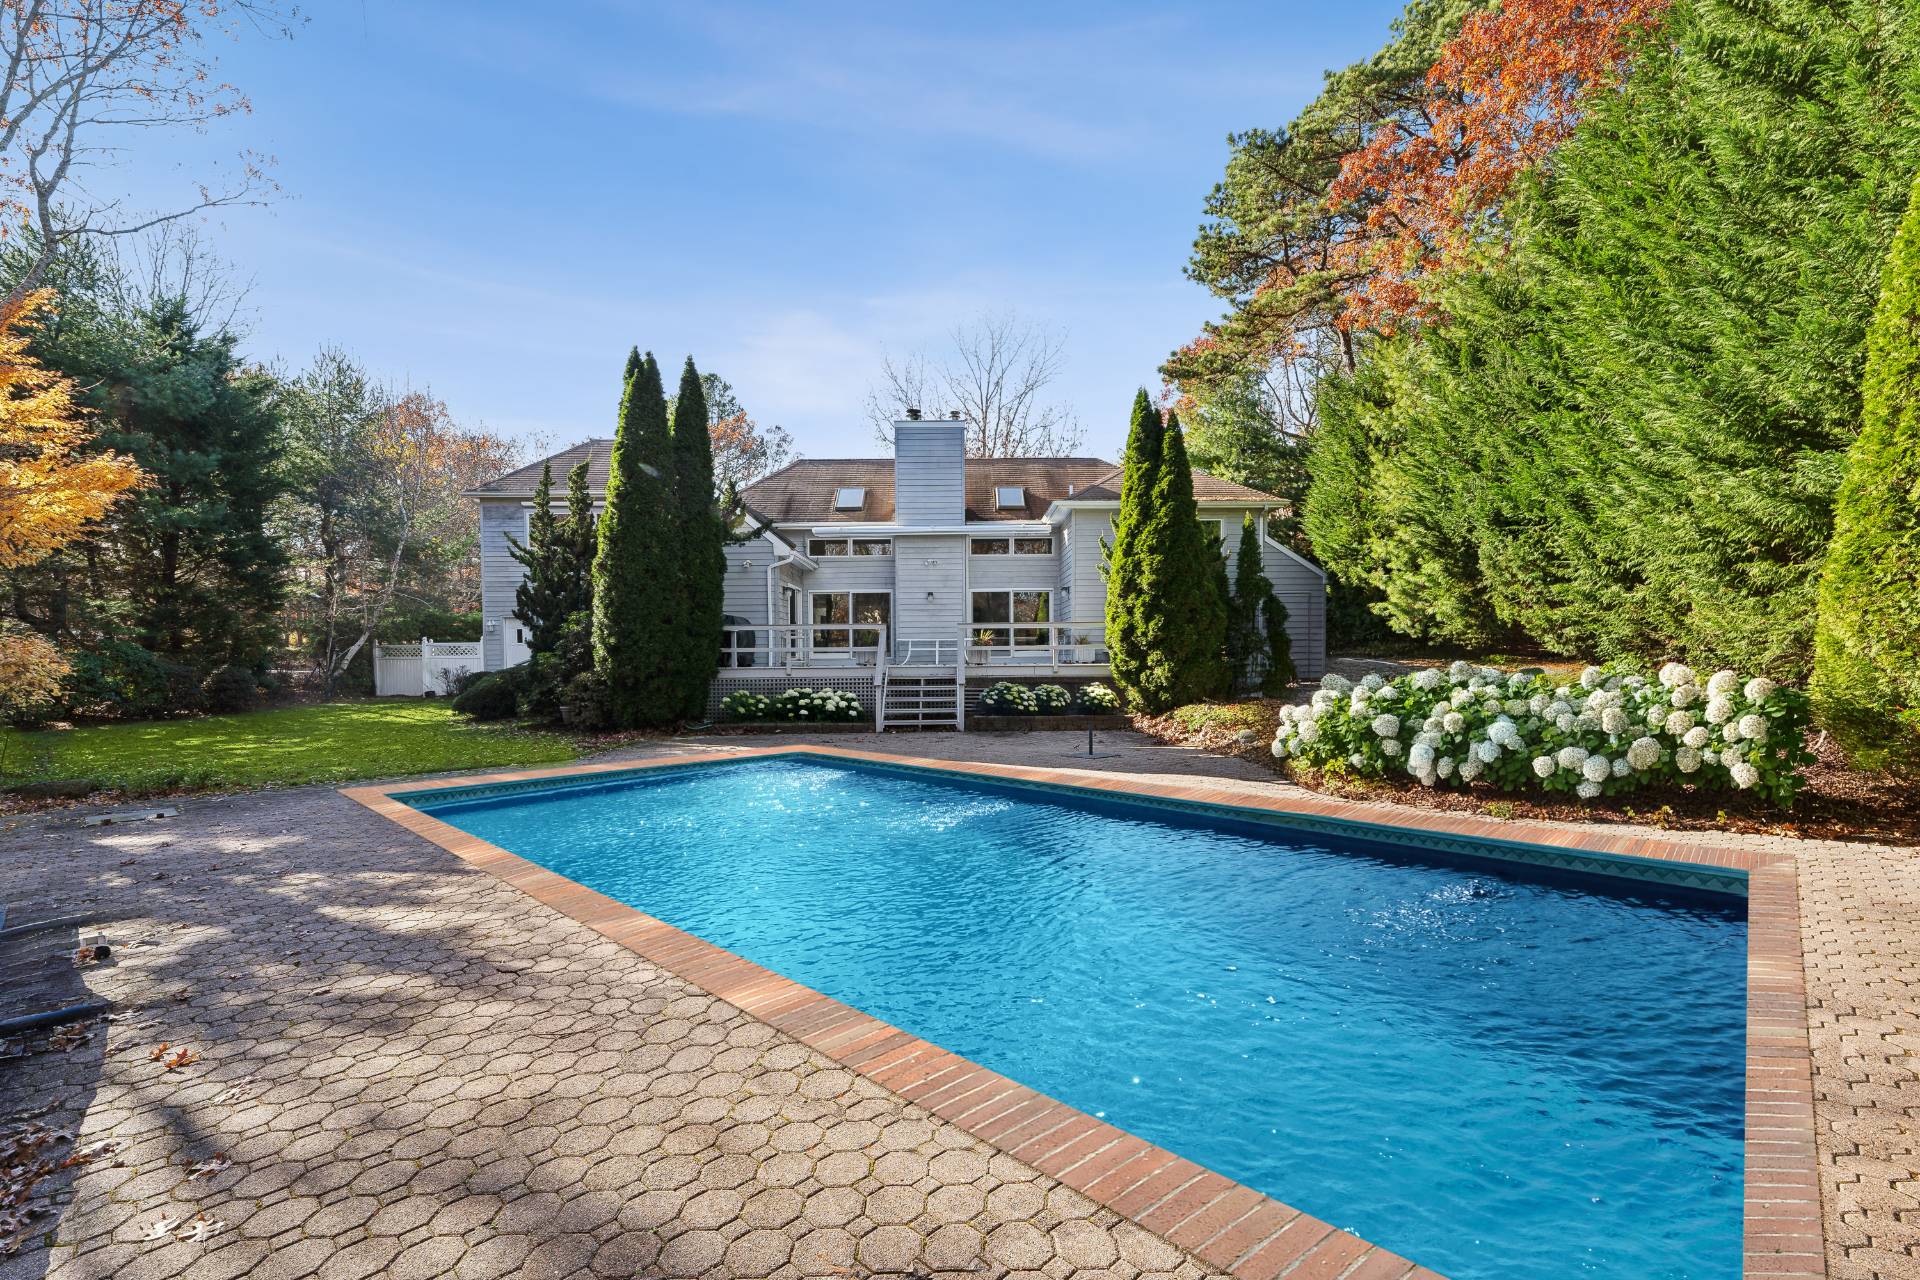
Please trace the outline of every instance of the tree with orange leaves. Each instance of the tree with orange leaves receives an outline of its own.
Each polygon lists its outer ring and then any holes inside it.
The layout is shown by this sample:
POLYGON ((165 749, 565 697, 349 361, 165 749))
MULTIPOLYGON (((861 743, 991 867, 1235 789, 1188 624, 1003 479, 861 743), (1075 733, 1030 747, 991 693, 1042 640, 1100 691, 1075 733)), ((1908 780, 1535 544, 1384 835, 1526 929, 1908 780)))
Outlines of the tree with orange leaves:
POLYGON ((116 454, 84 451, 93 433, 76 401, 76 388, 68 378, 40 366, 27 352, 29 322, 49 305, 52 295, 40 290, 17 300, 0 302, 0 568, 18 568, 40 560, 84 531, 127 492, 142 483, 142 474, 129 458, 116 454))
MULTIPOLYGON (((144 475, 131 460, 117 453, 86 451, 92 432, 76 402, 76 388, 70 380, 41 366, 28 354, 29 324, 51 301, 48 292, 34 292, 0 303, 0 568, 15 569, 37 562, 87 530, 124 495, 144 482, 144 475)), ((8 691, 0 710, 16 715, 52 698, 68 666, 48 642, 20 627, 0 626, 0 684, 8 691)))
POLYGON ((1499 207, 1521 174, 1542 164, 1570 136, 1593 96, 1616 83, 1631 58, 1634 41, 1659 24, 1670 0, 1505 0, 1499 8, 1469 16, 1426 75, 1426 94, 1418 110, 1383 123, 1362 146, 1346 155, 1327 195, 1332 204, 1364 208, 1368 235, 1350 237, 1331 247, 1332 261, 1355 268, 1356 284, 1345 293, 1341 324, 1348 329, 1386 330, 1425 311, 1420 280, 1434 271, 1458 265, 1470 248, 1495 232, 1499 207))

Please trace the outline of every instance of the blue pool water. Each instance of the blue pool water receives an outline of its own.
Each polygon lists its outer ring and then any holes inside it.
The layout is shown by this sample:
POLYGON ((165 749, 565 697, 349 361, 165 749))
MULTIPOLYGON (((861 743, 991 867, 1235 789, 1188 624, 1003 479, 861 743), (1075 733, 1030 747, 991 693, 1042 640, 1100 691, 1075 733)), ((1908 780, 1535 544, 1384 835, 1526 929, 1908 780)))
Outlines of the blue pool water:
POLYGON ((910 771, 777 758, 422 807, 458 827, 1460 1280, 1726 1278, 1741 1270, 1745 901, 1347 842, 1267 824, 910 771))

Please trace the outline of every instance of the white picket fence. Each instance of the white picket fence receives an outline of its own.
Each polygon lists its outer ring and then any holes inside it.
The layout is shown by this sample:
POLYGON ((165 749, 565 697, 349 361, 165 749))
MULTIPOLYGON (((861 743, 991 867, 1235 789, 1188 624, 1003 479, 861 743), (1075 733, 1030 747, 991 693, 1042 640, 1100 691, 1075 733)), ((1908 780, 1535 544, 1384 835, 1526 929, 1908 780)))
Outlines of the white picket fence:
POLYGON ((390 644, 375 643, 373 660, 376 694, 380 696, 423 696, 428 693, 445 694, 450 682, 460 673, 478 671, 483 667, 480 642, 435 642, 423 637, 418 643, 390 644))

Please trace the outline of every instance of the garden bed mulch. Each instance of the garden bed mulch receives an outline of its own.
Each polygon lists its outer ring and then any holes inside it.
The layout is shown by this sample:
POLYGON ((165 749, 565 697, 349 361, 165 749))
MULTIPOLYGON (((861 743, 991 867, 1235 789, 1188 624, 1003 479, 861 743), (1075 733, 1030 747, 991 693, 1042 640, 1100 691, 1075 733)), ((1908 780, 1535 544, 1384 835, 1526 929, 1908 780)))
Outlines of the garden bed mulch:
POLYGON ((1417 781, 1338 778, 1276 760, 1270 749, 1281 701, 1260 700, 1205 708, 1182 708, 1162 717, 1134 717, 1134 728, 1162 741, 1240 757, 1315 791, 1347 799, 1375 799, 1427 809, 1549 821, 1647 825, 1666 830, 1715 831, 1920 846, 1920 786, 1847 767, 1838 748, 1821 735, 1810 744, 1817 760, 1805 770, 1807 783, 1790 810, 1782 811, 1741 792, 1664 789, 1587 801, 1541 796, 1517 796, 1480 785, 1464 790, 1422 787, 1417 781), (1250 743, 1237 740, 1244 731, 1252 734, 1250 743))
POLYGON ((1080 731, 1092 730, 1105 731, 1127 729, 1131 723, 1129 717, 1120 713, 1072 713, 1049 715, 1003 715, 988 713, 973 713, 967 717, 967 729, 983 732, 1080 731))

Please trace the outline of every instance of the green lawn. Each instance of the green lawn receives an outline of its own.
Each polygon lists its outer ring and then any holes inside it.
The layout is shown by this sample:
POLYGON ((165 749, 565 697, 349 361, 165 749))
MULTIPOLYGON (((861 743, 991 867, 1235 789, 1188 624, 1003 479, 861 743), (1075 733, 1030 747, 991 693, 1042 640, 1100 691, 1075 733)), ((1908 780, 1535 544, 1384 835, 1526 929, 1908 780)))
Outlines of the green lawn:
POLYGON ((101 725, 26 733, 0 729, 0 780, 91 778, 104 786, 142 792, 182 789, 238 789, 441 772, 483 767, 533 766, 571 761, 578 755, 573 743, 561 734, 469 722, 453 714, 445 701, 396 700, 337 703, 184 720, 101 725))

